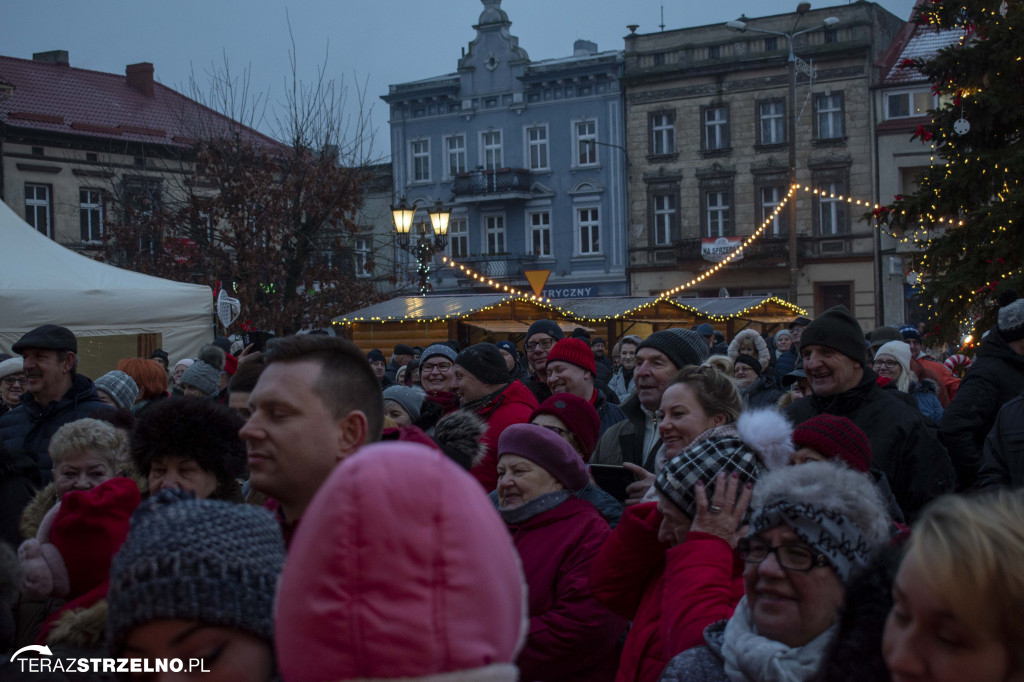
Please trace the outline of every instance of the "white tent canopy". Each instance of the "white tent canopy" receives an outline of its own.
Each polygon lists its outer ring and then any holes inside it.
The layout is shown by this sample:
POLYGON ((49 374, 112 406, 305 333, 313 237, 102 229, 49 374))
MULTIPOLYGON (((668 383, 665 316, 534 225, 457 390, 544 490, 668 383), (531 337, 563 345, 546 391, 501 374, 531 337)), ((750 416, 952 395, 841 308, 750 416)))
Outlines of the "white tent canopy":
POLYGON ((194 356, 201 346, 213 339, 213 296, 209 287, 176 282, 136 273, 98 262, 64 247, 41 234, 17 215, 7 204, 0 202, 0 350, 10 353, 12 345, 27 331, 45 324, 59 324, 72 330, 81 341, 93 337, 129 336, 143 334, 162 334, 161 345, 174 360, 184 356, 194 356))

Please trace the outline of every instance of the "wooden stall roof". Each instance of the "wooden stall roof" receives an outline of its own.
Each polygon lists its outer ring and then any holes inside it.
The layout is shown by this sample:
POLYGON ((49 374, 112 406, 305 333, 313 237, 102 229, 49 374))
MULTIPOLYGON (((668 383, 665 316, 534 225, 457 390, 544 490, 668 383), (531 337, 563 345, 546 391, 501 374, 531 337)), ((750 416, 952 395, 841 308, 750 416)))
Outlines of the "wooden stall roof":
POLYGON ((777 298, 755 297, 656 299, 652 297, 619 297, 556 299, 549 303, 532 300, 511 294, 461 294, 436 296, 402 296, 334 318, 333 323, 341 325, 393 321, 397 322, 457 320, 494 332, 511 333, 525 332, 529 322, 542 316, 549 316, 568 332, 578 326, 586 328, 588 323, 627 318, 640 320, 689 321, 695 317, 715 320, 738 319, 766 323, 786 322, 806 312, 796 306, 777 298), (502 311, 492 317, 485 312, 499 307, 502 311))
POLYGON ((675 298, 677 304, 712 320, 739 319, 767 324, 789 322, 799 315, 806 315, 806 311, 784 300, 772 297, 728 297, 724 298, 675 298))

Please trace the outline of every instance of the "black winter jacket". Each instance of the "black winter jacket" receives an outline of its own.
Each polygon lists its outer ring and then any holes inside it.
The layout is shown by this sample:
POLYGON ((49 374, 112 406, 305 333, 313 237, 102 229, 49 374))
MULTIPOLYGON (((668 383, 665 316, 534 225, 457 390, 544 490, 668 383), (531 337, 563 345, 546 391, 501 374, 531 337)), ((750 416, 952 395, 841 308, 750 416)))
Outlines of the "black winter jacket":
POLYGON ((995 421, 1001 407, 1024 391, 1024 356, 1015 353, 994 327, 983 339, 974 362, 965 376, 955 397, 945 410, 940 422, 940 433, 956 469, 960 488, 971 487, 978 475, 984 442, 995 421))
POLYGON ((660 438, 656 438, 651 450, 645 454, 643 447, 647 416, 640 404, 639 397, 635 394, 621 406, 626 419, 614 424, 601 435, 589 463, 596 464, 620 465, 627 461, 642 467, 653 473, 655 456, 660 446, 660 438))
POLYGON ((21 405, 0 418, 0 443, 12 454, 26 454, 33 457, 39 470, 42 485, 49 483, 52 477, 52 461, 48 453, 50 440, 59 427, 69 422, 88 417, 98 410, 114 409, 100 400, 91 380, 83 375, 75 375, 72 385, 60 400, 51 402, 44 406, 36 402, 30 392, 23 393, 21 405))
POLYGON ((1024 487, 1024 396, 1019 396, 1009 402, 999 411, 992 429, 986 437, 977 484, 979 488, 995 487, 999 486, 1024 487))
POLYGON ((893 493, 908 522, 914 520, 926 503, 954 488, 955 476, 948 454, 939 439, 935 425, 902 399, 876 384, 877 376, 871 369, 865 368, 863 378, 857 386, 842 394, 821 398, 812 395, 796 401, 785 410, 786 415, 795 425, 821 413, 847 417, 866 433, 870 442, 873 456, 872 466, 883 472, 891 485, 893 493))

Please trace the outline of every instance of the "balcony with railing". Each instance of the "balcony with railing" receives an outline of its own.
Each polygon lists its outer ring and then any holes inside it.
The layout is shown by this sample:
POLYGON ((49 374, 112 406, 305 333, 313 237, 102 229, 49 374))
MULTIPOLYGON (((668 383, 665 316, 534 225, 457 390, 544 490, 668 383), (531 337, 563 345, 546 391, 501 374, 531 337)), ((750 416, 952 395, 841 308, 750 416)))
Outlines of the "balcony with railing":
POLYGON ((456 203, 475 203, 487 201, 530 198, 530 190, 532 183, 531 171, 525 169, 511 168, 501 168, 497 169, 480 169, 456 175, 453 182, 453 191, 456 203))
MULTIPOLYGON (((524 270, 529 268, 539 258, 534 254, 493 254, 458 258, 457 262, 486 278, 497 280, 506 280, 513 279, 525 281, 524 270)), ((460 281, 476 281, 471 277, 456 269, 456 275, 460 281)))

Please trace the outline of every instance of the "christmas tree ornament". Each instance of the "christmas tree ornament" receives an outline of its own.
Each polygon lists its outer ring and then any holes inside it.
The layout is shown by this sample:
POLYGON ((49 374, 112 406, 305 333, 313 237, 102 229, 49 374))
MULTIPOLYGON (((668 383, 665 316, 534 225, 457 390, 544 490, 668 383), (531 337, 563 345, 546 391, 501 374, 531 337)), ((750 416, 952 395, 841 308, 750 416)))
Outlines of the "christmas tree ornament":
POLYGON ((970 131, 970 124, 968 120, 962 117, 953 123, 953 129, 956 134, 962 136, 966 134, 970 131))

